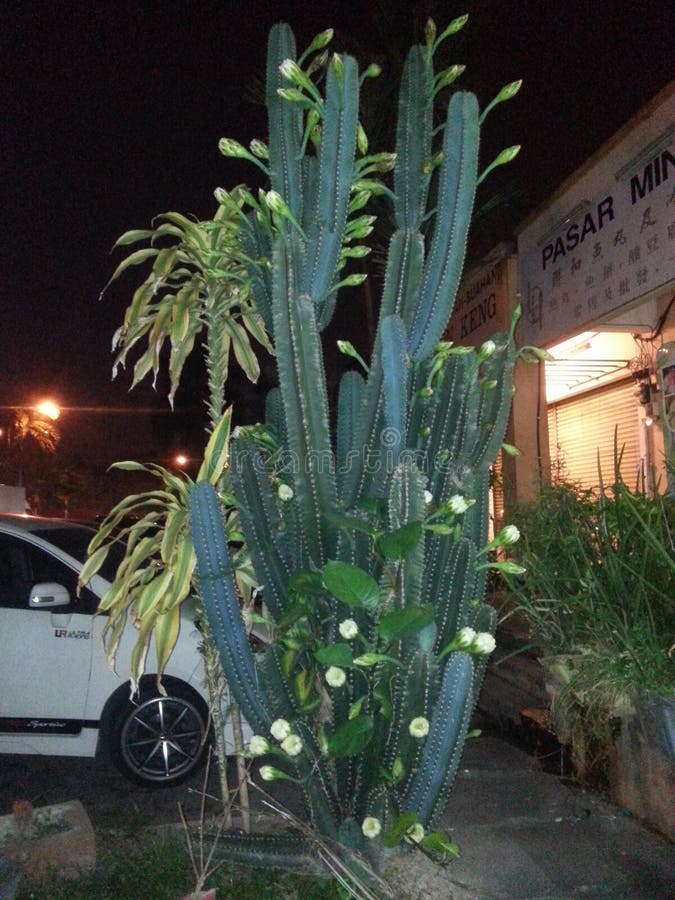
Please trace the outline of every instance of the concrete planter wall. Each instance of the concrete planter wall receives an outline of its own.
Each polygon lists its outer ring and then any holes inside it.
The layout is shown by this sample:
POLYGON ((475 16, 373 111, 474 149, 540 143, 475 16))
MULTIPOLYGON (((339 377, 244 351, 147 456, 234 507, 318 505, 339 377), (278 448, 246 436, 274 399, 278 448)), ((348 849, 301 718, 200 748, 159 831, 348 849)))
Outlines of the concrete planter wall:
POLYGON ((637 711, 635 716, 621 720, 620 734, 614 744, 610 772, 610 792, 613 801, 668 837, 671 841, 675 841, 675 807, 672 801, 675 770, 675 756, 673 744, 673 726, 675 722, 675 700, 663 698, 648 691, 636 704, 637 711))

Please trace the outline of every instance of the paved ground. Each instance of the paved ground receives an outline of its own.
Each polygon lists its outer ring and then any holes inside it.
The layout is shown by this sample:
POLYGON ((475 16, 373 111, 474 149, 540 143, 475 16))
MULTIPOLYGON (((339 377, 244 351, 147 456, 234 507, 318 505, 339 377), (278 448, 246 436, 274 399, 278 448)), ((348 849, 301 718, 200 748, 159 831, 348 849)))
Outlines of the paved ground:
POLYGON ((575 897, 607 898, 613 900, 664 900, 675 897, 675 857, 671 843, 643 826, 624 811, 581 789, 565 786, 558 777, 543 772, 528 754, 492 736, 468 742, 443 823, 463 849, 461 858, 448 870, 448 898, 535 900, 564 900, 575 897))
MULTIPOLYGON (((77 799, 82 802, 95 828, 113 828, 132 831, 146 826, 171 823, 180 821, 179 804, 183 805, 190 819, 198 816, 203 780, 203 773, 194 776, 181 787, 146 789, 133 784, 102 760, 95 759, 39 756, 0 756, 0 815, 10 812, 15 799, 29 799, 35 807, 77 799)), ((210 787, 217 793, 216 779, 211 779, 210 787)))

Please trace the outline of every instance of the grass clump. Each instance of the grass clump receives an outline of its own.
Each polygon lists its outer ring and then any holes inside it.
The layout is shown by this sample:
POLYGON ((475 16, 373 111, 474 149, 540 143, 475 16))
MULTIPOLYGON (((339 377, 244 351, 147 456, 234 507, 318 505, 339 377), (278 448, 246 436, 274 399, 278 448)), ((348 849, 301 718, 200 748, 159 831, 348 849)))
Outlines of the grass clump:
MULTIPOLYGON (((165 837, 155 833, 147 833, 131 839, 114 831, 97 832, 97 866, 93 873, 85 873, 75 879, 62 879, 52 873, 37 881, 22 881, 15 900, 145 900, 174 900, 194 890, 195 878, 185 844, 180 834, 165 837)), ((340 896, 334 882, 300 875, 222 865, 208 879, 206 889, 215 888, 218 900, 235 897, 239 900, 258 900, 262 898, 311 898, 315 900, 336 900, 340 896)))

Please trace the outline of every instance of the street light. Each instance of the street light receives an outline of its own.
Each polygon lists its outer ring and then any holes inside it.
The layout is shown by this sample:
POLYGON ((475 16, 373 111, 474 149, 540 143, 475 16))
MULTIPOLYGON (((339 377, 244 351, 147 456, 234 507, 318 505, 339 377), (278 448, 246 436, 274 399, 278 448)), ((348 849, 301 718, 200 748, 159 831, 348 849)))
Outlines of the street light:
POLYGON ((54 421, 56 421, 60 416, 60 409, 58 405, 52 401, 47 399, 35 406, 35 411, 41 415, 54 421))

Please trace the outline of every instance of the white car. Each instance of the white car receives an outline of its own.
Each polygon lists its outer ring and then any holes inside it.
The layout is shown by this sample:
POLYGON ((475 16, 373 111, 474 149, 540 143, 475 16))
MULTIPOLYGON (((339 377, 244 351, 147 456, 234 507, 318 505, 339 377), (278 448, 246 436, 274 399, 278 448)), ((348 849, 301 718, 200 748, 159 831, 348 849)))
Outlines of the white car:
POLYGON ((130 779, 147 785, 174 784, 188 776, 201 761, 210 729, 202 660, 198 648, 200 636, 194 622, 194 609, 184 604, 180 634, 161 681, 168 696, 159 693, 153 671, 154 649, 151 645, 139 693, 130 698, 130 656, 137 632, 127 624, 116 658, 116 672, 109 669, 100 639, 106 618, 95 614, 100 599, 110 584, 121 557, 110 555, 99 574, 76 596, 77 581, 93 530, 62 520, 0 514, 0 753, 94 756, 101 743, 118 769, 130 779))

